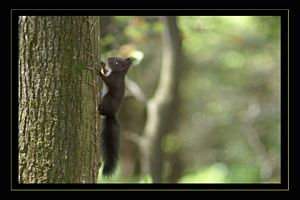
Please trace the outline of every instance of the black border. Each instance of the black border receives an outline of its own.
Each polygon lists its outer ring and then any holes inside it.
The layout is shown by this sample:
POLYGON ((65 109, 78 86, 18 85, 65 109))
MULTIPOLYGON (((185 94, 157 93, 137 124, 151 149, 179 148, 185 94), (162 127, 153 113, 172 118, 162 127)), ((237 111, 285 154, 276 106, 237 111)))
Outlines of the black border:
POLYGON ((182 190, 186 191, 193 190, 216 190, 220 191, 241 190, 281 190, 285 191, 289 190, 289 151, 288 114, 288 72, 289 68, 288 63, 288 58, 289 54, 288 49, 289 10, 287 9, 236 9, 222 9, 218 10, 198 9, 183 10, 175 9, 129 9, 131 10, 119 9, 91 10, 55 10, 11 9, 11 42, 12 52, 11 50, 12 74, 12 114, 15 116, 12 127, 11 140, 11 168, 11 190, 15 191, 26 190, 115 190, 182 190), (18 144, 18 119, 17 114, 18 96, 17 92, 18 72, 17 74, 18 56, 18 16, 27 15, 48 16, 52 15, 63 16, 81 15, 98 16, 113 16, 117 15, 122 16, 159 16, 166 15, 189 16, 281 16, 281 183, 236 184, 149 184, 18 184, 18 154, 17 150, 18 144))

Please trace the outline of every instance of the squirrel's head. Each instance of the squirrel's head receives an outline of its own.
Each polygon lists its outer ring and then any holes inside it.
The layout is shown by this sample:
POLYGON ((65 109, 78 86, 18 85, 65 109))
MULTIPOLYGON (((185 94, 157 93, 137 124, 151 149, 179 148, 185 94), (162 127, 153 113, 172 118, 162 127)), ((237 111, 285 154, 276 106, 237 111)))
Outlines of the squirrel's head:
POLYGON ((111 69, 113 71, 122 72, 127 73, 128 70, 134 60, 135 59, 131 57, 124 59, 125 58, 115 57, 112 57, 108 58, 108 65, 111 69))

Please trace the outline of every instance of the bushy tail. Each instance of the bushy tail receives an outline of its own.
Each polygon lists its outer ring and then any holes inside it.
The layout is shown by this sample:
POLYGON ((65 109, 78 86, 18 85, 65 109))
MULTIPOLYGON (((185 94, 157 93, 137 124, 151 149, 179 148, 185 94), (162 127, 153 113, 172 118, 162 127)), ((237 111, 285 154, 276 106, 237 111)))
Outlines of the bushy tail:
POLYGON ((115 116, 104 116, 103 120, 102 121, 101 142, 101 146, 102 160, 104 163, 104 165, 102 173, 103 176, 111 176, 115 172, 118 162, 119 158, 120 138, 120 126, 115 116))

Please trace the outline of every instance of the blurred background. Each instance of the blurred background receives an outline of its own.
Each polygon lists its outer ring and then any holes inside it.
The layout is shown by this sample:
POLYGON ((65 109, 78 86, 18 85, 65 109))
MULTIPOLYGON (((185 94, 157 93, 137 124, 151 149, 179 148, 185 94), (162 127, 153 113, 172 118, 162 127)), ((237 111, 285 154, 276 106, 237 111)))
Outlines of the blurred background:
MULTIPOLYGON (((177 16, 176 20, 181 42, 178 84, 176 90, 178 94, 174 108, 177 112, 173 116, 176 120, 171 124, 172 128, 162 136, 157 148, 161 149, 164 155, 162 163, 162 182, 187 183, 280 183, 280 18, 269 16, 177 16)), ((158 86, 159 78, 163 76, 161 72, 162 61, 164 55, 162 51, 164 43, 162 35, 165 25, 160 17, 134 16, 102 16, 101 21, 101 38, 102 48, 101 57, 104 61, 108 56, 133 56, 138 59, 128 72, 128 77, 141 98, 137 98, 128 91, 118 115, 123 128, 120 165, 116 176, 98 182, 124 182, 143 183, 152 182, 151 176, 142 173, 142 162, 141 143, 137 143, 133 136, 143 136, 147 119, 147 101, 153 97, 158 86)))

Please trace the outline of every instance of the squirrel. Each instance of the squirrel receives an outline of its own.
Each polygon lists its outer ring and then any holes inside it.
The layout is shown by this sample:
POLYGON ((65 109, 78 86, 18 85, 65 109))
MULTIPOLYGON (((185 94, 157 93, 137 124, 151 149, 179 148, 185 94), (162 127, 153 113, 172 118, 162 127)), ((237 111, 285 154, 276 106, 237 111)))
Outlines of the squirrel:
POLYGON ((117 57, 111 57, 107 59, 108 61, 108 65, 101 61, 100 65, 102 69, 99 71, 97 70, 98 75, 100 76, 103 82, 103 87, 101 91, 101 100, 98 106, 98 110, 102 118, 101 142, 101 147, 102 160, 104 164, 102 175, 108 177, 113 175, 116 169, 118 163, 119 157, 120 140, 121 128, 116 116, 119 107, 121 103, 124 96, 125 90, 125 75, 132 63, 135 59, 131 57, 125 59, 117 57))

